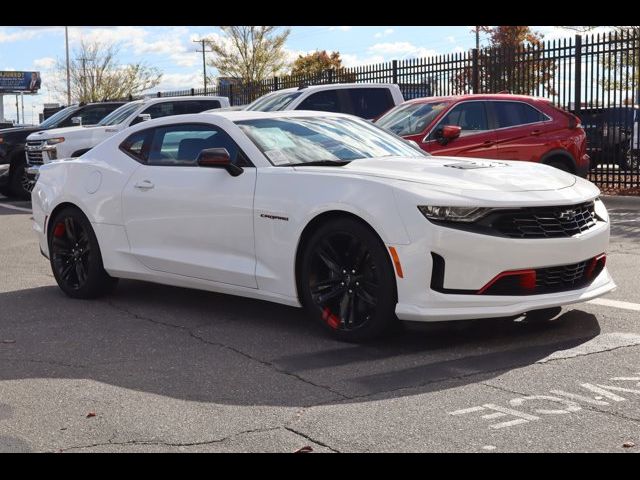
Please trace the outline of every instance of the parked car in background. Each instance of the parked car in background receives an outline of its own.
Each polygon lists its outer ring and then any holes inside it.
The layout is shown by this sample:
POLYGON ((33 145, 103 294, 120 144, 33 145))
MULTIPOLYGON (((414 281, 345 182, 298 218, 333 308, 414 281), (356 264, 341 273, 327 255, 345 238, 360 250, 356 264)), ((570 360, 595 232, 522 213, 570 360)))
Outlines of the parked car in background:
POLYGON ((28 165, 27 174, 29 181, 28 188, 32 188, 40 166, 57 159, 77 157, 82 155, 107 138, 128 127, 146 120, 168 116, 201 112, 209 109, 229 106, 228 97, 210 96, 186 96, 184 97, 156 97, 133 101, 123 105, 101 120, 96 126, 88 127, 80 127, 60 128, 33 133, 27 138, 26 151, 28 165))
POLYGON ((86 125, 94 125, 126 102, 120 101, 118 102, 104 102, 73 105, 62 109, 38 125, 16 127, 0 130, 0 193, 26 199, 30 199, 29 180, 26 174, 25 143, 28 136, 34 132, 63 127, 69 127, 77 124, 86 125))
POLYGON ((306 86, 283 89, 264 95, 241 109, 251 111, 308 110, 352 114, 365 119, 372 120, 404 101, 400 88, 394 84, 357 84, 330 84, 306 86))
POLYGON ((440 97, 429 97, 412 100, 394 108, 376 121, 379 126, 416 143, 424 150, 435 155, 439 155, 539 162, 585 177, 590 167, 590 159, 586 152, 586 134, 576 116, 555 106, 548 100, 534 97, 508 94, 477 94, 440 97))
POLYGON ((629 105, 625 107, 613 107, 605 108, 601 107, 589 108, 582 107, 579 114, 587 139, 587 144, 593 168, 600 164, 614 164, 625 170, 629 170, 633 166, 630 162, 630 150, 634 141, 637 143, 637 134, 634 138, 634 128, 637 132, 638 106, 629 105))
POLYGON ((557 314, 556 306, 588 301, 616 288, 605 266, 609 237, 609 217, 595 184, 540 163, 433 157, 374 124, 352 116, 325 112, 260 112, 236 111, 167 117, 140 124, 114 135, 80 158, 44 165, 32 195, 34 230, 60 289, 71 298, 95 298, 111 291, 120 277, 244 296, 306 308, 308 316, 340 340, 359 341, 382 336, 401 320, 428 321, 487 318, 525 314, 538 319, 557 314))

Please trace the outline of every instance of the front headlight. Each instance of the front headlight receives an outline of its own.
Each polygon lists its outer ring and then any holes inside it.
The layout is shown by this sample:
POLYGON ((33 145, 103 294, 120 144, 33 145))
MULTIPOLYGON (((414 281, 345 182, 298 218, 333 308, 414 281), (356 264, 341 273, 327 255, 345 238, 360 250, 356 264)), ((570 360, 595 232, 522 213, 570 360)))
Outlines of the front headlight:
POLYGON ((61 143, 65 141, 65 138, 63 137, 57 137, 55 138, 51 138, 46 140, 47 145, 55 145, 61 143))
POLYGON ((455 207, 433 206, 418 206, 418 208, 427 219, 434 220, 470 223, 476 221, 484 216, 492 210, 491 208, 479 207, 455 207))
POLYGON ((607 222, 609 221, 609 218, 607 210, 604 204, 600 198, 599 197, 594 200, 594 210, 596 217, 602 221, 607 222))

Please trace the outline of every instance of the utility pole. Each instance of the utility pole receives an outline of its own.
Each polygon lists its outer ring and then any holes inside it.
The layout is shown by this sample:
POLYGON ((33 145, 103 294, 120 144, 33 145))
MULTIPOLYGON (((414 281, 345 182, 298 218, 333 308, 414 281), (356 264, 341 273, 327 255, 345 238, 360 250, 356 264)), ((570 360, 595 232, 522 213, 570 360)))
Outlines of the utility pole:
POLYGON ((71 103, 70 80, 70 70, 69 53, 68 32, 68 28, 69 27, 65 26, 65 37, 66 59, 66 70, 67 92, 67 105, 68 107, 71 103))
POLYGON ((475 34, 476 50, 479 50, 480 46, 479 33, 479 26, 476 26, 475 29, 475 34))
POLYGON ((212 50, 205 50, 205 45, 206 39, 202 39, 198 40, 195 40, 192 42, 197 43, 201 43, 202 47, 202 50, 196 50, 196 52, 201 52, 202 54, 203 69, 204 89, 204 93, 206 96, 207 92, 207 82, 206 65, 205 52, 212 52, 212 50))

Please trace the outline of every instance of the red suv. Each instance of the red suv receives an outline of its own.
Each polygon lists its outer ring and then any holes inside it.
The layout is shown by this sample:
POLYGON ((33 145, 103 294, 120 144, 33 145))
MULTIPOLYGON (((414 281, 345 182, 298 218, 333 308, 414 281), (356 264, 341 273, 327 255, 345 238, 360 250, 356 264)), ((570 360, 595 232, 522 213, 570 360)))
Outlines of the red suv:
POLYGON ((408 140, 413 140, 424 150, 434 155, 472 157, 506 160, 519 160, 541 162, 581 176, 586 177, 590 164, 590 159, 586 152, 586 136, 578 117, 555 106, 548 100, 534 97, 508 94, 477 94, 456 96, 420 98, 408 101, 392 109, 376 120, 376 124, 408 140))

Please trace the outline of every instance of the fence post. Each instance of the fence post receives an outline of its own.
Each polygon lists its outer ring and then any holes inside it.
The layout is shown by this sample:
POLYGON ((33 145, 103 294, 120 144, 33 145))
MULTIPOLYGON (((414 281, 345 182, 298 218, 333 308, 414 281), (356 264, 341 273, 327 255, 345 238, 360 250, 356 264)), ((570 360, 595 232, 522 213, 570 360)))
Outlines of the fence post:
POLYGON ((398 80, 397 75, 397 60, 393 60, 392 63, 392 82, 393 84, 397 84, 398 80))
POLYGON ((574 66, 575 70, 575 101, 574 114, 579 115, 581 110, 581 79, 582 61, 581 63, 582 55, 582 39, 581 35, 576 35, 575 40, 575 62, 574 66))
POLYGON ((480 93, 479 84, 479 50, 475 47, 472 51, 472 92, 475 94, 480 93))
POLYGON ((232 106, 234 105, 233 100, 233 85, 231 82, 229 85, 229 100, 230 106, 232 106))
POLYGON ((194 96, 195 94, 195 89, 193 88, 191 88, 191 96, 194 96))
POLYGON ((162 93, 161 92, 157 92, 157 97, 161 97, 162 95, 162 93))
POLYGON ((333 69, 329 69, 328 72, 328 83, 330 84, 334 83, 334 71, 333 69))
POLYGON ((279 88, 279 81, 277 76, 273 78, 273 91, 277 91, 279 88))

